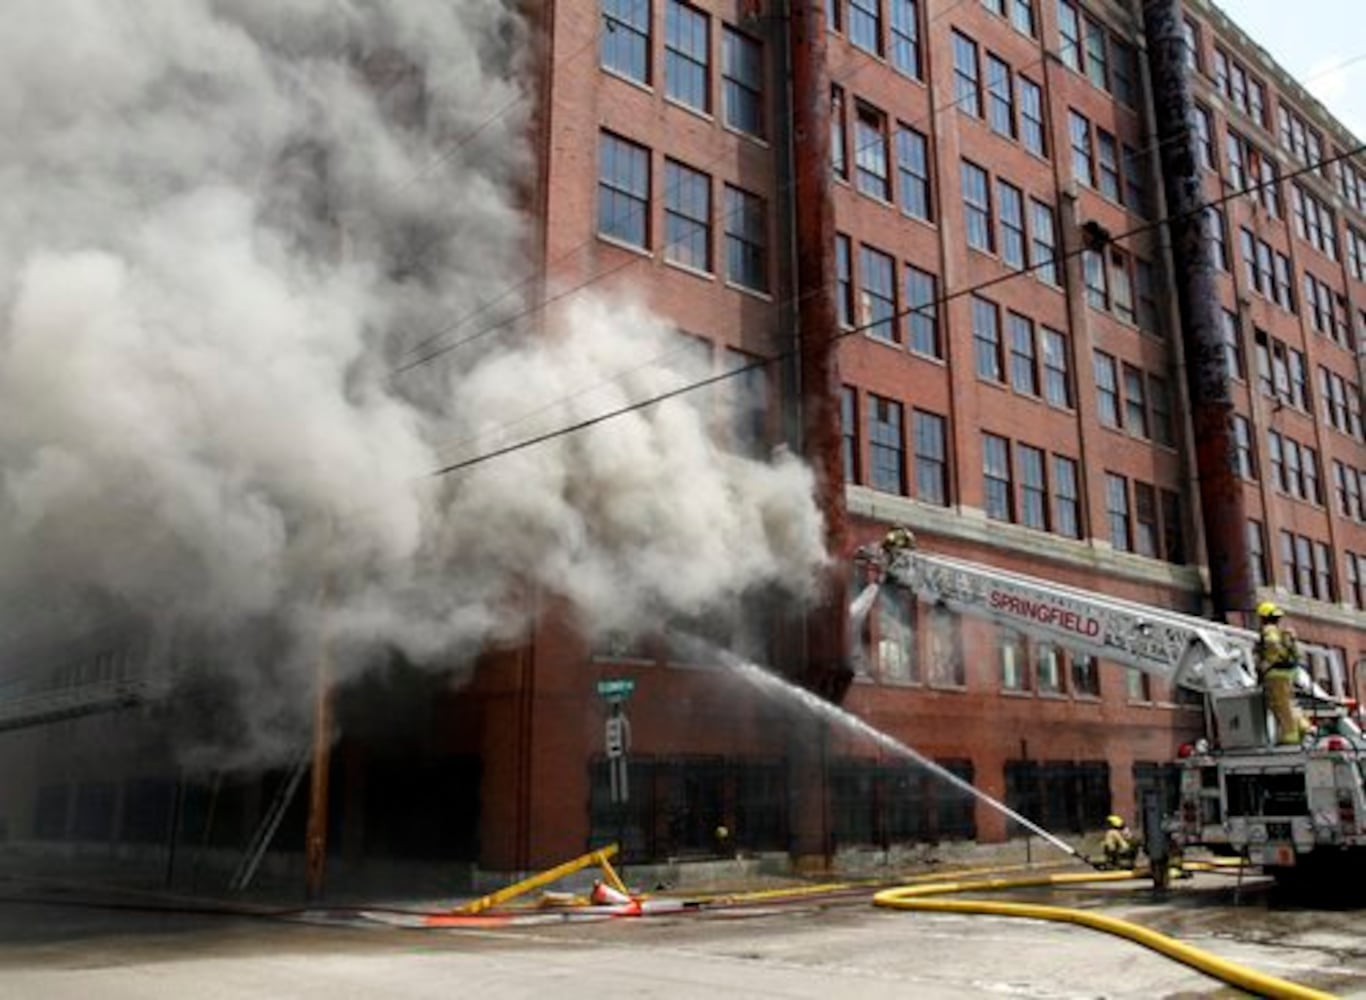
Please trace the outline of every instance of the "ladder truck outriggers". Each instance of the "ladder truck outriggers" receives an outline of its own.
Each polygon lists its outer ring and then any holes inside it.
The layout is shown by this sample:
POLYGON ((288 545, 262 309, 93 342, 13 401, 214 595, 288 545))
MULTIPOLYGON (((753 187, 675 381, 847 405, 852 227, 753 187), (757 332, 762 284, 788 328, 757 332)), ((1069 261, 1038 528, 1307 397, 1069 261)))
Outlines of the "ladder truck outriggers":
MULTIPOLYGON (((1148 675, 1203 694, 1206 736, 1182 748, 1176 763, 1179 773, 1179 807, 1162 825, 1175 848, 1202 847, 1220 855, 1243 857, 1281 880, 1297 880, 1321 873, 1342 874, 1344 865, 1366 870, 1366 747, 1356 701, 1347 697, 1343 667, 1333 651, 1301 642, 1301 648, 1327 659, 1331 693, 1300 669, 1296 684, 1297 701, 1312 724, 1302 743, 1279 745, 1257 673, 1256 632, 918 549, 909 530, 896 527, 880 544, 859 549, 858 559, 872 567, 875 584, 905 588, 926 603, 993 622, 1066 649, 1141 670, 1148 675)), ((854 613, 865 615, 877 590, 870 587, 855 604, 854 613)))

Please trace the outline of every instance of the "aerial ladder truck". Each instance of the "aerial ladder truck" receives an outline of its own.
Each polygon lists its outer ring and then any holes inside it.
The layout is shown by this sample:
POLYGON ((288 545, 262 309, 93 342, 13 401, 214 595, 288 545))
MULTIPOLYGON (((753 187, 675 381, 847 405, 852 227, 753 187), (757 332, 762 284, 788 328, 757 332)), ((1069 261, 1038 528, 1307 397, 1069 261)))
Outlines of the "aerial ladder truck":
POLYGON ((1176 764, 1179 774, 1179 807, 1161 826, 1175 848, 1203 847, 1219 855, 1245 857, 1279 879, 1292 880, 1325 870, 1341 875, 1343 865, 1366 869, 1366 746, 1357 702, 1347 696, 1342 665, 1334 651, 1301 642, 1301 648, 1326 658, 1330 692, 1300 668, 1296 686, 1300 707, 1313 724, 1300 744, 1280 745, 1259 680, 1253 631, 918 549, 910 532, 897 527, 880 544, 859 550, 859 560, 871 566, 874 584, 903 588, 931 606, 982 619, 1072 651, 1140 670, 1152 677, 1202 694, 1206 736, 1181 748, 1176 764))

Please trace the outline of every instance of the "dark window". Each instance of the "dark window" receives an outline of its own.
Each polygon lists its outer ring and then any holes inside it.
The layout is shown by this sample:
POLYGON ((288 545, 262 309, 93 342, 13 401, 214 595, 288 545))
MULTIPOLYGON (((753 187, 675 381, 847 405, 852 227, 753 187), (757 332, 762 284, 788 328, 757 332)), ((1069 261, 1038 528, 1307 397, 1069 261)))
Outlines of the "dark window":
POLYGON ((766 207, 763 199, 755 195, 727 185, 725 190, 726 206, 727 280, 732 283, 761 292, 768 291, 767 266, 767 230, 766 207))
POLYGON ((1097 411, 1100 422, 1105 426, 1117 428, 1121 427, 1120 419, 1118 385, 1116 367, 1114 358, 1097 350, 1094 354, 1094 372, 1097 394, 1097 411))
POLYGON ((1044 395, 1049 403, 1056 406, 1069 408, 1073 405, 1070 389, 1070 369, 1067 346, 1065 335, 1057 331, 1042 327, 1042 347, 1044 378, 1044 395))
POLYGON ((602 0, 601 65, 616 73, 645 84, 649 84, 649 60, 651 15, 650 0, 602 0))
POLYGON ((1013 492, 1008 441, 1004 438, 984 432, 982 439, 983 452, 984 508, 988 518, 1005 521, 1013 521, 1013 492))
POLYGON ((986 54, 986 80, 988 99, 988 121, 992 130, 1002 135, 1013 138, 1016 133, 1011 69, 1006 63, 991 53, 986 54))
POLYGON ((846 483, 859 483, 859 451, 857 392, 852 386, 842 386, 841 391, 841 416, 843 475, 846 483))
POLYGON ((886 119, 882 113, 866 105, 858 104, 855 122, 855 161, 856 183, 860 191, 886 201, 891 199, 887 144, 886 119))
POLYGON ((1144 375, 1142 371, 1126 363, 1123 367, 1125 406, 1125 428, 1131 432, 1145 438, 1149 437, 1147 421, 1146 396, 1144 375))
POLYGON ((1179 565, 1185 564, 1186 560, 1184 523, 1180 494, 1166 489, 1160 491, 1161 510, 1163 537, 1163 556, 1166 561, 1179 565))
POLYGON ((1045 475, 1044 454, 1042 450, 1023 444, 1017 444, 1016 455, 1020 484, 1020 522, 1028 527, 1044 530, 1048 530, 1048 508, 1045 475))
POLYGON ((1149 398, 1152 421, 1152 437, 1157 443, 1170 447, 1175 447, 1175 437, 1171 399, 1167 381, 1160 377, 1149 374, 1149 398))
POLYGON ((1101 24, 1088 17, 1084 18, 1086 70, 1087 76, 1097 88, 1108 89, 1109 68, 1106 31, 1101 24))
POLYGON ((1071 538, 1081 538, 1081 531, 1077 463, 1071 459, 1054 455, 1053 461, 1054 505, 1054 529, 1058 534, 1071 538))
POLYGON ((904 446, 902 432, 902 404, 873 394, 869 394, 869 428, 870 486, 880 491, 898 494, 905 494, 904 446))
POLYGON ((1018 76, 1020 112, 1019 123, 1021 141, 1026 149, 1039 156, 1047 156, 1046 135, 1043 118, 1041 88, 1027 77, 1018 76))
POLYGON ((598 191, 598 230, 600 234, 642 248, 648 246, 649 172, 649 150, 607 133, 602 133, 600 139, 600 167, 598 191))
POLYGON ((843 90, 839 87, 832 85, 831 98, 831 134, 832 168, 836 176, 847 180, 849 167, 846 146, 846 108, 843 90))
POLYGON ((1131 537, 1130 511, 1128 496, 1128 482, 1126 478, 1112 473, 1106 473, 1106 502, 1110 541, 1113 548, 1119 551, 1128 551, 1132 548, 1131 537))
POLYGON ((997 307, 988 300, 972 296, 972 320, 976 369, 979 377, 998 382, 1003 381, 1000 334, 999 329, 997 307))
POLYGON ((1007 265, 1017 269, 1025 268, 1026 240, 1024 214, 1024 199, 1019 189, 1003 180, 997 179, 997 207, 1000 223, 1000 251, 1002 259, 1007 265))
POLYGON ((891 0, 891 13, 890 24, 891 34, 892 64, 900 71, 916 79, 922 78, 919 26, 918 0, 891 0))
POLYGON ((665 160, 665 254, 668 259, 702 271, 711 271, 711 180, 709 176, 672 160, 665 160))
POLYGON ((955 103, 959 109, 977 117, 982 115, 977 45, 971 39, 955 30, 953 34, 954 91, 955 103))
POLYGON ((677 0, 665 0, 665 87, 666 95, 674 100, 704 112, 710 110, 709 91, 709 27, 707 14, 677 0))
POLYGON ((849 0, 849 39, 856 45, 876 55, 882 55, 880 0, 849 0))
POLYGON ((942 416, 915 409, 914 421, 916 497, 924 502, 942 505, 948 504, 948 495, 946 444, 946 422, 942 416))
POLYGON ((928 221, 932 219, 928 148, 928 141, 922 133, 908 126, 900 125, 897 132, 897 159, 901 208, 907 215, 928 221))
POLYGON ((907 264, 905 280, 905 307, 907 311, 907 323, 909 331, 908 346, 912 351, 937 358, 942 356, 938 331, 937 284, 935 276, 907 264))
POLYGON ((1134 481, 1134 503, 1133 536, 1134 549, 1138 554, 1155 558, 1158 554, 1156 493, 1153 486, 1139 481, 1134 481))
POLYGON ((853 327, 853 316, 854 300, 853 293, 851 243, 848 236, 837 233, 836 240, 837 287, 837 300, 838 322, 841 327, 847 329, 853 327))
POLYGON ((1266 545, 1265 531, 1261 522, 1249 519, 1247 529, 1250 559, 1253 566, 1256 586, 1262 587, 1270 585, 1271 577, 1271 570, 1266 545))
POLYGON ((985 170, 964 159, 961 170, 966 234, 969 246, 989 252, 994 250, 991 219, 991 209, 988 176, 985 170))
POLYGON ((1122 103, 1129 107, 1137 107, 1138 79, 1137 63, 1134 48, 1125 43, 1113 38, 1112 43, 1113 69, 1112 78, 1112 88, 1114 96, 1122 103))
POLYGON ((1013 312, 1008 312, 1006 322, 1009 339, 1011 385, 1018 392, 1034 396, 1039 395, 1039 381, 1034 338, 1034 327, 1029 319, 1013 312))
POLYGON ((895 262, 893 258, 871 247, 862 246, 860 252, 861 290, 863 312, 861 326, 869 336, 892 343, 897 342, 897 329, 895 291, 895 262))
POLYGON ((728 26, 723 26, 722 43, 723 108, 725 125, 760 138, 765 135, 765 119, 763 103, 764 79, 763 50, 759 42, 728 26))

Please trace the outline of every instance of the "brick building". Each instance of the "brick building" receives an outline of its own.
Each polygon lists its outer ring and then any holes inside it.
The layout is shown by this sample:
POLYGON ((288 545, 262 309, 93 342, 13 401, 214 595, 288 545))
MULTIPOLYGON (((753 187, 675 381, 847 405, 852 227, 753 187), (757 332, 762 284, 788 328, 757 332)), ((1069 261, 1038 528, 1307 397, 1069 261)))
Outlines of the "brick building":
MULTIPOLYGON (((926 548, 1195 614, 1237 593, 1236 611, 1268 597, 1283 603, 1303 638, 1337 649, 1349 667, 1366 652, 1366 478, 1359 342, 1366 333, 1366 156, 1298 172, 1360 144, 1209 2, 1184 0, 1182 15, 1189 131, 1163 132, 1139 3, 1098 0, 564 0, 539 5, 538 175, 530 190, 549 326, 580 287, 631 292, 673 323, 715 371, 746 370, 706 396, 740 449, 806 448, 828 423, 816 464, 836 470, 831 508, 846 552, 897 524, 911 525, 926 548), (1222 343, 1216 385, 1232 405, 1228 508, 1202 509, 1201 460, 1180 291, 1190 262, 1155 221, 1169 211, 1163 156, 1188 139, 1203 200, 1269 182, 1208 212, 1203 246, 1214 262, 1212 332, 1222 343), (839 378, 827 386, 805 362, 825 342, 839 378), (816 33, 793 27, 787 10, 824 21, 816 33)), ((739 848, 807 854, 955 838, 997 841, 1011 834, 1002 818, 918 769, 792 714, 659 638, 587 643, 548 595, 537 625, 516 648, 491 651, 461 691, 400 672, 342 695, 332 803, 334 854, 472 861, 493 870, 534 868, 619 837, 635 860, 711 852, 722 821, 739 848), (628 803, 610 802, 599 680, 633 679, 628 803), (399 724, 380 728, 372 706, 383 699, 399 724)), ((844 699, 855 713, 1055 830, 1083 830, 1163 778, 1163 763, 1201 727, 1199 703, 1144 676, 918 605, 883 598, 862 636, 867 662, 844 699)), ((135 775, 165 762, 159 741, 120 733, 113 716, 15 733, 5 772, 11 790, 26 783, 15 763, 67 754, 67 778, 10 795, 0 837, 138 844, 182 840, 216 845, 235 846, 257 826, 275 779, 208 788, 135 775)), ((760 655, 788 674, 802 675, 812 646, 788 610, 756 604, 760 655)), ((282 827, 281 846, 300 842, 302 801, 282 827)))
MULTIPOLYGON (((762 442, 797 442, 805 406, 789 357, 804 302, 825 296, 844 333, 837 346, 849 546, 876 537, 892 522, 912 525, 926 547, 1112 594, 1195 612, 1209 608, 1209 580, 1172 252, 1162 227, 1143 228, 1167 209, 1140 5, 1043 0, 828 0, 823 45, 794 33, 780 3, 610 0, 550 6, 541 127, 543 234, 549 288, 591 284, 631 289, 709 352, 718 371, 760 356, 779 360, 730 390, 763 402, 762 442), (797 193, 812 126, 829 130, 830 277, 825 287, 802 286, 797 265, 816 210, 797 193), (830 99, 814 100, 783 85, 814 46, 830 99)), ((1366 649, 1366 535, 1358 336, 1366 326, 1366 163, 1357 157, 1232 199, 1211 214, 1237 467, 1256 597, 1280 600, 1305 638, 1339 649, 1349 665, 1366 649)), ((1197 705, 1143 676, 915 606, 883 601, 867 630, 870 670, 854 680, 846 705, 1010 802, 1063 827, 1094 824, 1111 803, 1122 810, 1200 724, 1197 705)), ((636 678, 637 765, 645 794, 718 817, 742 805, 751 783, 795 813, 820 805, 827 848, 960 834, 993 841, 1008 833, 998 814, 936 795, 935 784, 837 741, 822 750, 826 793, 798 808, 781 725, 765 733, 758 707, 697 727, 692 701, 708 699, 708 686, 655 649, 570 655, 565 641, 541 641, 535 683, 554 688, 557 724, 506 731, 531 770, 519 787, 560 790, 502 806, 567 818, 553 850, 540 819, 518 818, 525 851, 485 861, 523 866, 578 847, 585 801, 600 819, 612 816, 591 766, 601 720, 586 675, 636 678)), ((1183 9, 1200 190, 1208 201, 1354 147, 1359 143, 1212 5, 1192 0, 1183 9)), ((630 809, 640 851, 699 847, 696 837, 651 838, 645 805, 630 809)))

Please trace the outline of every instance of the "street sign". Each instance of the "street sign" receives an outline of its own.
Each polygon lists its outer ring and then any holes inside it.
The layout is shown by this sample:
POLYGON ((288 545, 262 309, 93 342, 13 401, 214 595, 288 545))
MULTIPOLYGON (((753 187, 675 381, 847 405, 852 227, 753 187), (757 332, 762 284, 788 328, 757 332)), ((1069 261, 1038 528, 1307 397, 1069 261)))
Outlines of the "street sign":
POLYGON ((631 695, 635 688, 635 680, 630 678, 610 678, 598 680, 596 686, 598 695, 610 701, 617 700, 623 700, 631 695))

